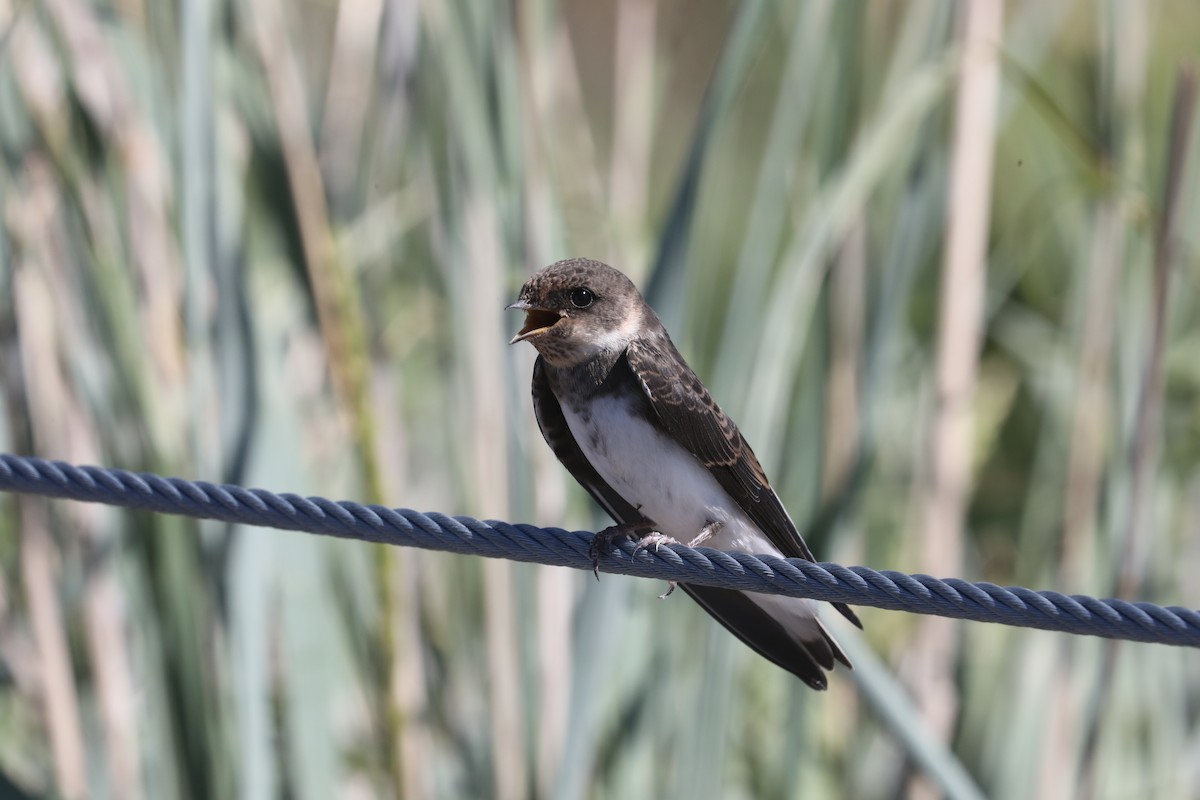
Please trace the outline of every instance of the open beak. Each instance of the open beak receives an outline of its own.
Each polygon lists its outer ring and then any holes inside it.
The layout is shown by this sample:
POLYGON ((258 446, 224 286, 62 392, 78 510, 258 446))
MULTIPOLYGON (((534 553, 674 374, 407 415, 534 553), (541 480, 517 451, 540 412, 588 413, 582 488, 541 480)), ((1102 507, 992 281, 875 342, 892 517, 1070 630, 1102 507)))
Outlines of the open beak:
POLYGON ((519 300, 506 307, 506 310, 521 310, 526 312, 526 318, 523 326, 510 341, 510 345, 540 334, 547 330, 555 324, 565 315, 560 312, 535 307, 523 300, 519 300))

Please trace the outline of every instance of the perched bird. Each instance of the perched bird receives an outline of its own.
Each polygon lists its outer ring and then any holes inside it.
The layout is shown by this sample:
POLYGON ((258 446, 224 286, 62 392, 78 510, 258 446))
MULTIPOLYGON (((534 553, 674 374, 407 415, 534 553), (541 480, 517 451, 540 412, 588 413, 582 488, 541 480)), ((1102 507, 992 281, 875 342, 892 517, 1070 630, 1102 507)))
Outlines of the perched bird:
MULTIPOLYGON (((726 550, 814 559, 742 435, 678 352, 659 318, 624 273, 589 258, 556 262, 528 279, 510 308, 525 311, 525 323, 510 343, 529 341, 539 352, 533 371, 533 403, 540 430, 559 460, 618 524, 598 534, 592 551, 621 536, 640 536, 638 548, 678 541, 726 550)), ((850 662, 818 618, 816 601, 685 584, 681 587, 746 645, 816 689, 825 689, 835 659, 850 668, 850 662)), ((834 606, 858 627, 862 625, 845 604, 834 606)))

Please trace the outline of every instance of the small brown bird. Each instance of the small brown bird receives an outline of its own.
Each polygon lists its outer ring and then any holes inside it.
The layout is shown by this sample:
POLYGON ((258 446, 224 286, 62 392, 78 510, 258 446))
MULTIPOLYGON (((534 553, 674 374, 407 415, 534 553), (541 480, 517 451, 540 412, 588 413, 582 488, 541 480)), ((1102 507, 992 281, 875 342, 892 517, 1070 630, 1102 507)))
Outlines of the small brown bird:
MULTIPOLYGON (((589 258, 556 262, 529 279, 510 308, 526 312, 525 324, 511 342, 528 341, 540 352, 533 370, 533 404, 541 432, 559 460, 618 524, 598 534, 593 550, 620 536, 640 536, 638 548, 682 540, 695 547, 703 542, 718 549, 814 559, 742 435, 678 352, 660 320, 625 274, 589 258)), ((850 662, 817 616, 816 601, 685 584, 681 588, 749 647, 818 690, 827 688, 826 672, 838 661, 850 668, 850 662)), ((862 625, 846 604, 834 606, 857 626, 862 625)))

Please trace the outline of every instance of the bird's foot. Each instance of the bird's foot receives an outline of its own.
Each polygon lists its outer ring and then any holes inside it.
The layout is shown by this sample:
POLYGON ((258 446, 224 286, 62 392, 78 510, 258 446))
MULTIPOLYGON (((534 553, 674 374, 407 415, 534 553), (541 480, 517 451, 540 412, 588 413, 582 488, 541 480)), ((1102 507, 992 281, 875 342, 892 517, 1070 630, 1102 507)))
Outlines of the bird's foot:
MULTIPOLYGON (((678 544, 678 541, 657 531, 652 531, 638 540, 631 557, 636 557, 638 553, 651 547, 657 552, 665 544, 678 544)), ((659 596, 660 599, 665 599, 674 591, 677 581, 668 581, 668 587, 665 593, 659 596)))
POLYGON ((589 555, 592 561, 593 571, 598 581, 598 566, 600 558, 610 552, 619 540, 637 536, 641 536, 638 543, 640 547, 642 541, 654 535, 659 535, 650 523, 636 523, 632 524, 620 524, 608 527, 595 534, 591 541, 589 548, 589 555))
POLYGON ((657 531, 653 531, 641 537, 636 544, 631 557, 635 557, 642 551, 653 547, 656 553, 665 544, 678 544, 678 541, 657 531))
MULTIPOLYGON (((631 557, 635 557, 642 551, 653 547, 656 553, 664 544, 680 544, 677 540, 654 529, 650 523, 636 523, 615 525, 604 529, 594 535, 589 550, 595 576, 599 578, 598 569, 599 559, 610 551, 619 540, 639 536, 631 557)), ((724 526, 724 522, 710 521, 701 530, 699 534, 687 543, 688 547, 697 547, 717 533, 724 526)), ((659 598, 664 599, 670 596, 677 586, 677 581, 668 581, 668 588, 659 598)))
MULTIPOLYGON (((637 544, 634 548, 634 558, 645 549, 653 547, 655 553, 659 553, 659 548, 665 545, 678 545, 679 541, 669 536, 662 534, 655 530, 637 540, 637 544)), ((676 586, 676 582, 672 581, 667 581, 667 590, 659 596, 659 600, 665 600, 669 597, 676 586)))
MULTIPOLYGON (((688 547, 694 548, 706 541, 714 535, 723 527, 724 523, 718 521, 709 522, 704 526, 699 534, 687 543, 688 547)), ((659 599, 665 599, 673 593, 677 585, 676 581, 672 580, 668 582, 668 588, 663 594, 659 595, 659 599)), ((663 543, 676 543, 675 540, 664 537, 665 541, 655 543, 657 550, 657 545, 663 543)), ((635 549, 635 554, 642 546, 639 541, 639 547, 635 549)))

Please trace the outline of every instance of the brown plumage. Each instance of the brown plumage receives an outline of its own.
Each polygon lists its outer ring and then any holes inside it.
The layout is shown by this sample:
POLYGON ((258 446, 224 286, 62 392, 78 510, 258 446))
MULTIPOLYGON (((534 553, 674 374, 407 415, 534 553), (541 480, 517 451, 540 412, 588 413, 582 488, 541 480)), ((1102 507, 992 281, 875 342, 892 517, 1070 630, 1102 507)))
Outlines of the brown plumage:
MULTIPOLYGON (((646 524, 687 541, 709 525, 715 526, 711 546, 814 560, 742 434, 677 351, 660 320, 624 274, 595 260, 574 259, 556 263, 531 277, 511 307, 526 311, 526 323, 513 341, 530 341, 540 352, 533 373, 533 403, 541 432, 560 461, 620 526, 646 524)), ((826 688, 825 671, 837 661, 851 665, 815 615, 814 602, 683 584, 691 596, 751 648, 816 688, 826 688)), ((836 608, 858 626, 856 615, 842 603, 836 608)))

